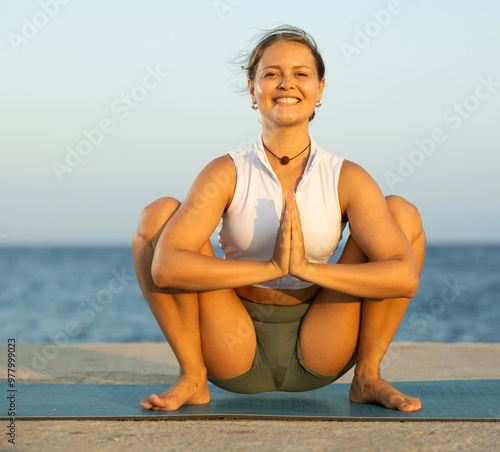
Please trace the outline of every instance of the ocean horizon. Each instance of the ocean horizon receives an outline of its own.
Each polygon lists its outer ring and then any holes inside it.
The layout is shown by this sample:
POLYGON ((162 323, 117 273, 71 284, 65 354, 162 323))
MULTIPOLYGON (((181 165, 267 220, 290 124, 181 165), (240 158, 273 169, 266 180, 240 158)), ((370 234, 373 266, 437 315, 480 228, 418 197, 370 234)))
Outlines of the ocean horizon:
MULTIPOLYGON (((0 324, 4 343, 11 337, 19 343, 157 342, 165 340, 143 297, 136 280, 130 245, 9 245, 3 244, 0 255, 0 304, 2 311, 0 324)), ((405 342, 500 342, 500 243, 484 243, 468 244, 432 243, 427 246, 427 254, 418 292, 412 300, 394 340, 405 342)), ((217 256, 222 257, 221 249, 214 243, 217 256)), ((340 254, 338 249, 330 262, 335 262, 340 254)))

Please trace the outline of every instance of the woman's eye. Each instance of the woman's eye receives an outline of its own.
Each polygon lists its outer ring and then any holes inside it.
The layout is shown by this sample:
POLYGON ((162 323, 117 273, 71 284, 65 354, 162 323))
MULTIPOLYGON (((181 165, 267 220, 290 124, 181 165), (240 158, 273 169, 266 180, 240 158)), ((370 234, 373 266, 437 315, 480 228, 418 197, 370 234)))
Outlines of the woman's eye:
POLYGON ((277 74, 273 72, 267 72, 269 73, 265 73, 264 77, 274 76, 277 74))
POLYGON ((296 75, 303 77, 307 77, 307 74, 305 73, 299 73, 296 75))

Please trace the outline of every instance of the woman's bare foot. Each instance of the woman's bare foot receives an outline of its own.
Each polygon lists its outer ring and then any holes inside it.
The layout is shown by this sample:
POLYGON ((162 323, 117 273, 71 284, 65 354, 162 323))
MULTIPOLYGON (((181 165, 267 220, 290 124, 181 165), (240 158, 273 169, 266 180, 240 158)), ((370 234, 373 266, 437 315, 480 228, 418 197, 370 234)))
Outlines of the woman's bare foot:
POLYGON ((419 410, 422 407, 421 402, 418 398, 406 396, 392 386, 386 381, 379 377, 375 378, 365 378, 355 375, 351 384, 350 393, 350 401, 358 403, 377 403, 391 409, 396 409, 400 411, 410 412, 419 410))
POLYGON ((188 375, 184 375, 179 378, 173 386, 159 396, 154 394, 147 398, 142 399, 140 403, 143 408, 157 410, 176 410, 184 405, 203 404, 210 402, 210 398, 208 386, 208 382, 206 378, 196 378, 188 375))

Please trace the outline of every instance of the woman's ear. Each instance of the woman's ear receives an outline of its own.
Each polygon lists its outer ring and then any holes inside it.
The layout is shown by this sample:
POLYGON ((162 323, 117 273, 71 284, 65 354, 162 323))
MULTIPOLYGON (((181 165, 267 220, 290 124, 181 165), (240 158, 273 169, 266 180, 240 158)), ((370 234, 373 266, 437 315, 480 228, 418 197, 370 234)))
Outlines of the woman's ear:
POLYGON ((324 89, 325 83, 325 78, 323 77, 320 82, 319 85, 319 91, 318 89, 319 98, 321 98, 324 89))
POLYGON ((256 104, 256 100, 254 96, 255 90, 253 81, 251 79, 247 79, 248 86, 248 90, 251 96, 252 103, 256 104))

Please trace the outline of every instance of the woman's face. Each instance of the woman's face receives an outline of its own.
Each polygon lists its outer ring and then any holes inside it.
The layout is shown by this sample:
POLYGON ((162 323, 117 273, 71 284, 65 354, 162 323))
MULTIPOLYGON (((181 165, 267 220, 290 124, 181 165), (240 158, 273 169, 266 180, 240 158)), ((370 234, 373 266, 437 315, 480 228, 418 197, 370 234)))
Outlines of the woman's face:
POLYGON ((262 115, 263 125, 268 121, 276 126, 292 126, 308 121, 315 108, 315 104, 320 100, 324 85, 324 78, 319 81, 314 58, 307 46, 297 42, 278 42, 265 50, 257 67, 254 81, 248 81, 252 101, 257 104, 262 115))

